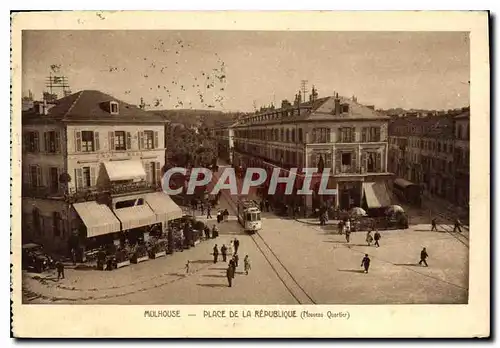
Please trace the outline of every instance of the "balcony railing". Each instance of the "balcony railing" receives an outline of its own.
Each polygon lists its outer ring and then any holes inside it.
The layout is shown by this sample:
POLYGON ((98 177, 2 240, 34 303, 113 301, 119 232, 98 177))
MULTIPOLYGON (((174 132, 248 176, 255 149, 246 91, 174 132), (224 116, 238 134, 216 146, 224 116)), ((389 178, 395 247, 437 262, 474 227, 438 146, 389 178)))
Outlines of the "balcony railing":
POLYGON ((27 197, 47 199, 63 200, 70 203, 96 200, 101 194, 109 194, 113 195, 124 194, 148 191, 157 191, 161 190, 161 184, 154 184, 147 182, 138 182, 134 183, 121 183, 113 184, 107 187, 90 187, 82 188, 77 190, 71 189, 67 191, 63 188, 57 190, 51 189, 48 187, 33 187, 26 185, 22 187, 22 196, 27 197))

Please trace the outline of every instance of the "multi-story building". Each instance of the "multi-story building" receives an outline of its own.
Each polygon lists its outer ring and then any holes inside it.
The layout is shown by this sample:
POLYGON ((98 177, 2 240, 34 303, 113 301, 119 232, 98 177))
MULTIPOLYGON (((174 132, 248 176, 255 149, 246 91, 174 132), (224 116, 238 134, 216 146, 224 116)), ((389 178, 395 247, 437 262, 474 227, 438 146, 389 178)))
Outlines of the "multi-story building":
MULTIPOLYGON (((280 201, 293 200, 292 204, 303 204, 308 208, 315 208, 325 202, 341 209, 348 209, 353 206, 362 206, 370 208, 384 207, 391 204, 385 181, 393 175, 387 171, 387 130, 389 118, 376 112, 373 107, 361 105, 356 98, 344 98, 337 95, 318 99, 317 92, 313 89, 309 102, 302 103, 300 93, 296 97, 293 105, 284 99, 279 110, 272 107, 262 109, 254 114, 242 118, 231 127, 234 133, 234 145, 233 166, 245 168, 255 166, 266 168, 270 171, 275 168, 297 168, 301 173, 303 168, 318 168, 319 173, 325 168, 331 168, 331 174, 326 188, 338 190, 332 198, 318 194, 320 174, 313 175, 311 186, 313 195, 283 197, 280 201)), ((304 176, 299 176, 296 189, 300 189, 304 176)), ((225 136, 220 135, 219 140, 226 143, 225 136)), ((284 193, 279 191, 274 198, 284 193)))
POLYGON ((147 238, 147 231, 153 226, 165 226, 168 220, 183 213, 161 189, 162 169, 165 163, 164 119, 98 91, 84 90, 59 99, 52 104, 36 103, 35 107, 23 113, 22 125, 23 143, 22 171, 23 175, 22 201, 23 223, 23 239, 42 243, 49 248, 65 249, 77 240, 81 244, 115 241, 125 236, 130 239, 141 237, 147 238))
POLYGON ((422 193, 427 197, 439 197, 466 207, 468 200, 468 196, 469 144, 468 137, 469 111, 467 107, 460 110, 451 110, 445 113, 422 115, 412 115, 394 118, 389 124, 389 168, 399 177, 420 185, 422 193))
POLYGON ((233 120, 228 122, 221 123, 212 129, 212 134, 217 140, 217 153, 219 158, 225 161, 229 164, 233 164, 234 139, 234 130, 233 126, 236 124, 233 120))

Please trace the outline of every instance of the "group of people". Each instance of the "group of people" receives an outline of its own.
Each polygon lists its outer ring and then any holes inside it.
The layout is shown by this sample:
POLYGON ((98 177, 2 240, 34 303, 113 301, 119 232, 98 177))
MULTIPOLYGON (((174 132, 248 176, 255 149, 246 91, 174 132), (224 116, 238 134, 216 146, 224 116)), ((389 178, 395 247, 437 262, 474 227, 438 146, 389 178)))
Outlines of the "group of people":
MULTIPOLYGON (((234 254, 232 258, 229 262, 228 266, 226 270, 226 275, 228 282, 228 286, 232 288, 233 279, 235 278, 236 270, 237 266, 238 268, 238 264, 239 258, 237 254, 234 254)), ((248 275, 250 269, 251 269, 249 256, 247 254, 244 259, 244 270, 246 275, 248 275)))
POLYGON ((227 209, 223 210, 219 210, 217 213, 217 222, 220 223, 224 221, 227 221, 229 216, 229 213, 227 209))
POLYGON ((208 239, 212 238, 214 239, 218 237, 219 233, 219 231, 216 225, 213 225, 212 230, 206 225, 205 225, 204 229, 205 239, 209 240, 208 239))
MULTIPOLYGON (((454 233, 458 231, 460 234, 462 231, 461 229, 463 225, 461 221, 457 218, 454 222, 454 227, 453 231, 454 233)), ((438 231, 437 226, 437 220, 434 216, 431 221, 431 231, 438 231)))
MULTIPOLYGON (((227 261, 227 255, 231 254, 236 255, 237 255, 240 243, 238 239, 236 237, 235 239, 230 241, 229 245, 227 247, 224 243, 220 249, 220 253, 222 256, 223 263, 227 261)), ((214 264, 218 262, 219 251, 218 246, 216 243, 213 249, 214 264)))

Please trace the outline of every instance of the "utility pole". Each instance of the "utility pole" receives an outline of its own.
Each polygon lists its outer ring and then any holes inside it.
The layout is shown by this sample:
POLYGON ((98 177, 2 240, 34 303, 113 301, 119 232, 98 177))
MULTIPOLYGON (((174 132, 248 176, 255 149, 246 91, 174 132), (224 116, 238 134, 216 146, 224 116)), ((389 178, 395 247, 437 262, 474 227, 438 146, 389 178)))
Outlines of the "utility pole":
POLYGON ((307 86, 308 80, 301 80, 301 86, 302 98, 302 102, 306 102, 306 93, 308 92, 307 90, 307 86))

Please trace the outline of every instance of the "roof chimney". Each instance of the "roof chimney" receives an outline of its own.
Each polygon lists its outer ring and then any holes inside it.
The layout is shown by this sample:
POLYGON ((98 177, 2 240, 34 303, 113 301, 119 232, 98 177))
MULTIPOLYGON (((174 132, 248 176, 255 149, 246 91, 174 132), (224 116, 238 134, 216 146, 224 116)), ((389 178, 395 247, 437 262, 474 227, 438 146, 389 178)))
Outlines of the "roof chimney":
POLYGON ((335 108, 334 112, 336 116, 340 116, 341 111, 340 100, 338 96, 338 93, 336 93, 335 96, 335 108))

